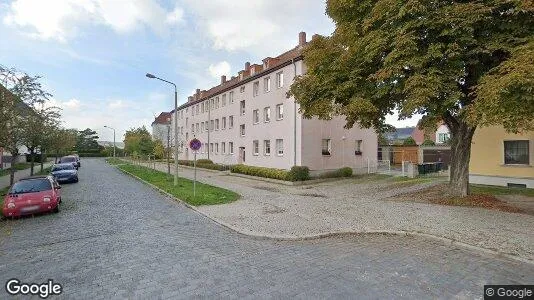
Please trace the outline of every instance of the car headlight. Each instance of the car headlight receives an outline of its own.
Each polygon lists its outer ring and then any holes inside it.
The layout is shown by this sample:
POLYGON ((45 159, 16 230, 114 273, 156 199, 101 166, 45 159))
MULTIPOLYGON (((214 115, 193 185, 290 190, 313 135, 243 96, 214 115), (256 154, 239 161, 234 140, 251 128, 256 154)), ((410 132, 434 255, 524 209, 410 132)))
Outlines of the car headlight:
POLYGON ((49 197, 44 197, 43 200, 43 202, 50 202, 51 198, 49 197))
POLYGON ((11 202, 7 204, 7 208, 11 208, 9 209, 15 208, 15 203, 11 202))

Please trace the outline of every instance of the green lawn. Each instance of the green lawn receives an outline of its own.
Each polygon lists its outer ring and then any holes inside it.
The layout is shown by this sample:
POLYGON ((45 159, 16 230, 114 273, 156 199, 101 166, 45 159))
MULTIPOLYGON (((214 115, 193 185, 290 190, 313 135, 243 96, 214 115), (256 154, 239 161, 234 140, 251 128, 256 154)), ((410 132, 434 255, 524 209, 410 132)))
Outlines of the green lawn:
POLYGON ((108 158, 107 157, 106 162, 111 165, 116 165, 126 163, 126 162, 120 159, 116 158, 108 158))
POLYGON ((527 196, 534 197, 534 189, 522 188, 513 188, 498 186, 490 186, 486 185, 470 184, 470 194, 478 194, 501 195, 522 195, 527 196))
MULTIPOLYGON (((29 168, 30 168, 30 163, 22 162, 24 163, 16 163, 14 166, 15 170, 23 170, 29 168)), ((2 176, 9 175, 10 171, 9 167, 8 169, 1 169, 0 172, 0 176, 2 176)))
POLYGON ((153 170, 145 167, 128 164, 122 164, 117 166, 117 167, 134 175, 156 186, 189 204, 196 206, 203 205, 207 205, 222 204, 232 202, 238 199, 240 195, 232 191, 197 182, 196 187, 196 197, 193 197, 193 181, 183 178, 179 178, 179 184, 175 187, 173 184, 173 176, 167 174, 163 172, 153 170))

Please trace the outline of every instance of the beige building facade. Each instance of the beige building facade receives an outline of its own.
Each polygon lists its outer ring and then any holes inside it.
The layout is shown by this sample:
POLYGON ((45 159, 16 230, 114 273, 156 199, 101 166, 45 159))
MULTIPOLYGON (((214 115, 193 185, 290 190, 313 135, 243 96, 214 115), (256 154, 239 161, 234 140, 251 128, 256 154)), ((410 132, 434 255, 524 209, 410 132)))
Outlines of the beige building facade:
POLYGON ((246 63, 243 70, 228 80, 223 75, 219 85, 208 90, 197 90, 195 95, 188 97, 188 102, 178 107, 178 119, 180 152, 179 159, 192 160, 195 155, 189 147, 189 141, 194 138, 201 140, 202 148, 197 152, 196 159, 209 159, 216 163, 231 165, 238 164, 284 169, 288 169, 295 165, 300 166, 307 166, 313 171, 320 171, 337 169, 345 166, 353 168, 357 172, 362 172, 368 164, 377 162, 377 134, 371 129, 361 129, 357 124, 351 129, 344 129, 345 121, 341 116, 328 121, 313 119, 303 119, 298 106, 292 97, 287 99, 286 95, 295 77, 304 74, 306 69, 301 52, 306 43, 305 33, 299 33, 299 45, 293 49, 274 58, 269 57, 264 59, 261 64, 246 63))
POLYGON ((503 127, 496 126, 477 128, 472 142, 470 166, 470 183, 505 186, 521 186, 530 188, 534 188, 534 132, 526 132, 519 134, 507 133, 503 127))

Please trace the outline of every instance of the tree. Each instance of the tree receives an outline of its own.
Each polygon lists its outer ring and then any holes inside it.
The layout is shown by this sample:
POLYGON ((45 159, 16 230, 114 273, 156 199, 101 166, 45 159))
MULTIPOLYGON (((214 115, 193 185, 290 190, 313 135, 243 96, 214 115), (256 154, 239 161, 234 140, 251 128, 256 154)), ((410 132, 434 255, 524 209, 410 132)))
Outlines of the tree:
POLYGON ((97 141, 99 137, 95 131, 89 128, 79 131, 77 135, 76 142, 75 150, 79 153, 97 153, 101 151, 101 148, 97 141))
POLYGON ((137 128, 133 128, 126 131, 125 136, 124 145, 125 143, 125 151, 131 154, 135 153, 139 155, 149 155, 153 154, 154 148, 154 144, 152 140, 151 136, 145 126, 137 128))
POLYGON ((75 148, 77 140, 78 132, 76 129, 72 129, 56 128, 48 135, 48 149, 54 153, 55 157, 55 162, 57 163, 59 156, 70 154, 75 148))
POLYGON ((417 145, 415 140, 411 137, 411 136, 407 138, 403 141, 403 145, 406 146, 415 146, 417 145))
POLYGON ((431 140, 428 139, 426 140, 422 143, 422 146, 435 146, 435 142, 431 140))
POLYGON ((166 149, 161 140, 157 139, 153 142, 153 153, 156 159, 161 159, 165 157, 166 157, 166 149))
POLYGON ((502 124, 509 132, 534 129, 534 63, 534 5, 531 0, 431 1, 393 1, 389 0, 363 1, 328 0, 326 13, 335 21, 336 31, 329 37, 316 36, 303 51, 308 72, 294 81, 287 96, 293 96, 300 105, 303 116, 308 118, 316 116, 322 119, 328 119, 335 115, 345 115, 348 129, 357 122, 363 127, 373 127, 379 131, 386 131, 385 116, 398 108, 401 120, 417 113, 423 114, 423 125, 443 120, 451 131, 451 144, 450 187, 460 197, 468 194, 468 170, 472 137, 478 125, 502 124))
MULTIPOLYGON (((12 161, 15 162, 19 154, 17 149, 25 143, 28 118, 37 113, 32 109, 37 105, 42 105, 48 100, 51 95, 44 90, 40 82, 41 76, 32 76, 12 68, 8 68, 0 65, 0 125, 2 129, 0 135, 0 146, 6 149, 12 156, 12 161)), ((10 184, 13 184, 15 170, 12 166, 10 174, 10 184)))

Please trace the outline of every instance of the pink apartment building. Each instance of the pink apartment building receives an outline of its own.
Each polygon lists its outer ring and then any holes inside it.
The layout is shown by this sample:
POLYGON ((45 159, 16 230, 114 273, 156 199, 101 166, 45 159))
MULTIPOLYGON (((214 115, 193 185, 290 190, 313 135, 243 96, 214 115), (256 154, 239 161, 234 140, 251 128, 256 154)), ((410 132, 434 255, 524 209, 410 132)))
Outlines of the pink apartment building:
MULTIPOLYGON (((305 73, 306 68, 301 51, 306 44, 306 33, 300 32, 298 46, 276 57, 267 57, 259 64, 246 63, 243 70, 228 80, 222 75, 220 84, 208 90, 197 89, 193 96, 188 97, 188 102, 178 107, 179 144, 181 145, 179 159, 192 160, 195 154, 188 147, 189 141, 195 137, 202 142, 202 148, 197 153, 197 159, 211 159, 214 163, 229 164, 242 164, 273 168, 288 169, 295 165, 300 166, 307 166, 313 171, 318 172, 340 168, 345 166, 354 168, 355 172, 362 172, 370 162, 377 162, 377 134, 371 129, 362 129, 355 125, 351 130, 344 129, 345 121, 341 116, 325 122, 317 119, 304 119, 298 111, 299 105, 292 99, 285 96, 294 78, 305 73)), ((172 111, 172 123, 176 120, 172 111)))

